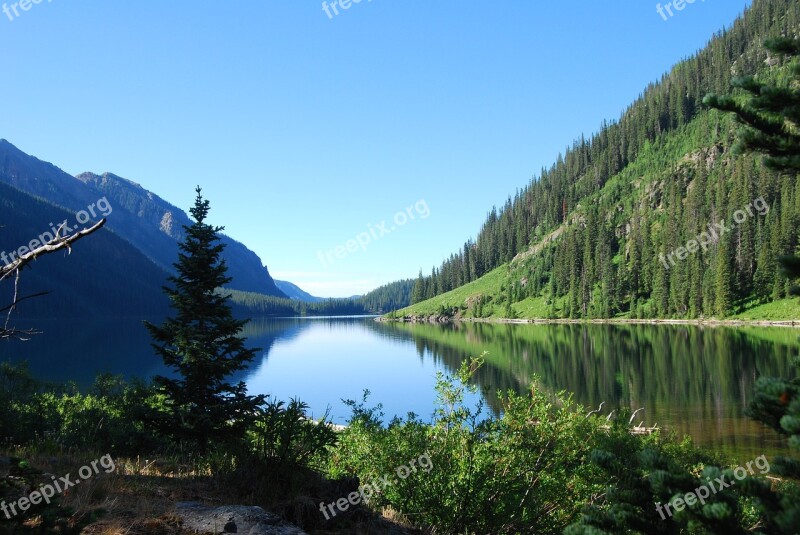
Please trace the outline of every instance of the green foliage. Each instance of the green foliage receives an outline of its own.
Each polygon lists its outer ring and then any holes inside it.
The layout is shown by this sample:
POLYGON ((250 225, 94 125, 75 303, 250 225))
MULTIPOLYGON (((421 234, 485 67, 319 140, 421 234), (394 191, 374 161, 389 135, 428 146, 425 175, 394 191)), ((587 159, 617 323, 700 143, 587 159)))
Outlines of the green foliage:
POLYGON ((101 374, 87 393, 82 394, 73 387, 59 388, 38 382, 31 377, 25 363, 14 365, 3 363, 0 367, 0 416, 0 443, 20 445, 38 443, 42 448, 99 451, 116 455, 124 454, 135 455, 143 451, 153 451, 167 446, 154 431, 139 420, 144 406, 160 404, 157 392, 150 386, 138 381, 128 384, 119 377, 101 374))
POLYGON ((203 454, 211 443, 235 441, 243 436, 256 407, 263 398, 248 396, 244 382, 230 384, 229 377, 234 373, 245 369, 258 350, 246 348, 241 331, 247 322, 234 318, 226 296, 218 294, 217 289, 232 281, 226 276, 227 266, 220 256, 224 248, 217 233, 224 229, 204 223, 209 211, 209 200, 203 200, 199 186, 194 206, 189 210, 195 222, 190 226, 184 226, 185 240, 179 244, 180 254, 175 266, 177 275, 168 278, 173 286, 164 288, 176 315, 167 319, 161 326, 146 323, 153 339, 153 346, 166 365, 180 374, 177 380, 159 375, 155 380, 167 398, 167 410, 153 412, 143 417, 162 432, 180 441, 192 442, 203 454))
POLYGON ((268 399, 258 410, 251 434, 257 455, 265 463, 288 470, 292 470, 299 466, 305 466, 315 457, 322 457, 336 444, 337 434, 327 418, 327 414, 319 421, 311 420, 306 416, 308 405, 296 399, 290 400, 288 404, 282 401, 268 399))
POLYGON ((310 303, 297 300, 281 298, 258 293, 224 289, 218 289, 218 295, 227 296, 234 311, 241 316, 251 315, 256 316, 276 316, 280 317, 305 316, 354 315, 368 314, 370 312, 357 300, 344 298, 328 299, 314 303, 310 303))
MULTIPOLYGON (((739 132, 737 146, 738 152, 756 152, 765 154, 764 160, 767 167, 789 175, 794 179, 794 186, 799 187, 796 179, 800 169, 800 136, 797 131, 800 113, 800 39, 782 37, 767 41, 765 46, 771 53, 788 59, 786 70, 788 80, 782 83, 760 81, 753 77, 737 78, 732 83, 733 87, 745 93, 747 97, 709 95, 706 99, 707 104, 720 110, 733 113, 744 126, 739 132)), ((793 378, 761 377, 756 386, 756 393, 748 409, 749 415, 788 437, 790 446, 796 449, 800 447, 800 373, 793 378)), ((775 490, 770 488, 753 486, 750 493, 758 502, 766 524, 781 533, 796 533, 800 528, 800 492, 796 487, 775 490)), ((781 279, 785 280, 785 294, 797 293, 789 284, 800 277, 800 256, 782 255, 779 261, 781 266, 773 293, 783 293, 781 279)), ((797 214, 788 214, 791 205, 783 207, 780 220, 782 233, 775 231, 775 235, 790 246, 783 253, 796 253, 797 242, 785 231, 784 226, 796 226, 797 214)), ((774 462, 774 473, 800 481, 800 461, 794 458, 778 457, 774 462)), ((792 190, 788 184, 783 189, 792 190)))
MULTIPOLYGON (((712 94, 705 97, 704 104, 723 111, 734 113, 737 119, 746 127, 740 130, 735 148, 737 153, 758 152, 765 154, 765 164, 772 169, 795 173, 800 171, 800 135, 795 128, 800 122, 800 89, 796 84, 800 79, 800 63, 795 62, 789 65, 790 81, 784 85, 763 82, 752 76, 737 77, 731 80, 731 86, 747 95, 744 103, 735 95, 720 96, 712 94)), ((765 47, 773 54, 791 58, 800 56, 800 39, 782 37, 766 41, 765 47)))
POLYGON ((477 391, 470 381, 481 365, 481 359, 463 363, 456 378, 439 376, 437 381, 438 405, 432 424, 425 424, 413 413, 405 419, 394 418, 385 428, 378 423, 379 409, 365 409, 363 404, 350 403, 356 410, 348 428, 342 434, 339 447, 332 454, 328 473, 334 477, 355 474, 363 484, 388 476, 395 482, 374 495, 369 502, 370 508, 390 507, 415 524, 441 533, 559 533, 577 514, 580 506, 598 487, 584 484, 585 461, 600 429, 596 419, 583 417, 567 396, 553 401, 537 389, 528 396, 503 395, 504 413, 500 419, 484 415, 482 401, 473 406, 466 400, 477 391), (401 478, 402 467, 423 456, 430 461, 430 469, 417 471, 405 479, 401 478))
POLYGON ((415 287, 415 280, 410 279, 390 283, 369 292, 357 300, 369 313, 380 314, 385 312, 392 311, 408 306, 412 301, 412 292, 415 287))
POLYGON ((91 514, 80 518, 72 518, 72 511, 60 505, 61 500, 58 494, 47 500, 34 504, 30 503, 27 511, 22 511, 18 508, 12 510, 9 504, 16 503, 21 497, 28 497, 31 490, 50 483, 51 479, 41 471, 31 466, 26 460, 15 457, 0 458, 0 505, 6 508, 0 515, 0 533, 5 534, 30 533, 40 533, 68 535, 78 535, 93 519, 91 514), (6 515, 11 516, 10 520, 6 515))
POLYGON ((320 316, 381 314, 408 306, 412 299, 411 295, 414 284, 414 280, 402 280, 382 286, 360 297, 354 298, 333 298, 311 303, 297 300, 274 297, 258 293, 221 289, 217 291, 221 295, 230 295, 230 302, 235 312, 241 315, 276 316, 320 316))

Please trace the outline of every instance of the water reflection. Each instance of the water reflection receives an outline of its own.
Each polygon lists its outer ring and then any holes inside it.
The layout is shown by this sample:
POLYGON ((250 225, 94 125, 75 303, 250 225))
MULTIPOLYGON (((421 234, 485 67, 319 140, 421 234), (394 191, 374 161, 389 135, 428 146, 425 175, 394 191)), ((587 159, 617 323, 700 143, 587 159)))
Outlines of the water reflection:
MULTIPOLYGON (((741 328, 662 325, 506 325, 474 323, 447 325, 379 323, 369 318, 264 318, 251 321, 244 330, 250 347, 261 348, 250 368, 233 379, 246 381, 251 393, 271 394, 283 399, 296 396, 310 404, 316 416, 330 407, 335 421, 344 423, 350 412, 340 399, 359 399, 364 388, 372 391, 372 403, 383 403, 387 417, 414 412, 428 420, 434 408, 436 372, 455 372, 464 359, 488 351, 486 364, 475 377, 491 409, 499 411, 498 390, 527 391, 535 375, 549 392, 572 391, 577 401, 593 408, 605 401, 605 412, 615 408, 645 409, 642 418, 647 426, 656 424, 695 438, 700 443, 752 457, 784 448, 775 434, 742 415, 753 394, 755 381, 761 375, 783 376, 792 374, 791 359, 798 354, 800 330, 773 328, 741 328)), ((73 381, 85 388, 100 371, 133 378, 169 373, 150 347, 150 338, 140 319, 107 318, 98 320, 39 322, 44 333, 26 342, 0 341, 0 360, 28 360, 35 377, 56 382, 73 381)))
MULTIPOLYGON (((453 369, 465 355, 476 355, 488 350, 487 368, 477 380, 492 391, 499 389, 528 390, 535 375, 547 389, 572 391, 580 403, 594 407, 605 401, 605 408, 645 408, 643 419, 647 425, 658 424, 682 435, 689 434, 699 443, 745 454, 760 454, 784 446, 775 434, 742 415, 751 399, 756 379, 761 375, 776 376, 794 373, 790 363, 798 351, 798 331, 778 328, 707 328, 679 325, 505 325, 467 323, 455 325, 422 325, 392 324, 382 328, 406 332, 413 338, 419 351, 430 351, 453 369)), ((487 400, 497 409, 496 397, 490 393, 487 400)))

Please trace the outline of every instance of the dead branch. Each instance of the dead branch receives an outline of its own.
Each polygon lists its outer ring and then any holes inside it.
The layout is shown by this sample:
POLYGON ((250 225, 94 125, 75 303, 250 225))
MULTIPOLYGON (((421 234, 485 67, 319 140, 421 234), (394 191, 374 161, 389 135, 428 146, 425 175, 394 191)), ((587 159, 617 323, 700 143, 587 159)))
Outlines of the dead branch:
POLYGON ((91 227, 77 232, 69 236, 59 237, 58 235, 51 240, 36 249, 18 257, 15 261, 0 268, 0 280, 2 280, 11 274, 23 268, 32 261, 39 257, 66 248, 71 253, 71 244, 86 236, 90 235, 101 228, 107 220, 104 218, 91 227))
POLYGON ((587 418, 593 414, 595 414, 600 413, 605 402, 601 402, 598 408, 597 409, 590 412, 586 415, 587 418))
POLYGON ((640 408, 633 412, 629 421, 629 425, 631 424, 636 416, 637 413, 643 410, 644 410, 644 408, 640 408))
POLYGON ((71 244, 86 236, 90 235, 101 228, 105 223, 107 219, 102 219, 90 228, 83 229, 68 236, 60 236, 63 226, 58 229, 55 237, 39 247, 17 258, 12 262, 0 268, 0 281, 14 273, 14 292, 11 304, 1 309, 0 312, 7 312, 5 322, 0 331, 0 339, 16 338, 22 340, 27 340, 26 336, 31 336, 40 333, 33 329, 26 329, 22 330, 9 327, 10 318, 17 305, 22 301, 44 295, 50 292, 42 292, 19 298, 18 289, 21 270, 31 262, 39 257, 64 249, 71 254, 71 244))

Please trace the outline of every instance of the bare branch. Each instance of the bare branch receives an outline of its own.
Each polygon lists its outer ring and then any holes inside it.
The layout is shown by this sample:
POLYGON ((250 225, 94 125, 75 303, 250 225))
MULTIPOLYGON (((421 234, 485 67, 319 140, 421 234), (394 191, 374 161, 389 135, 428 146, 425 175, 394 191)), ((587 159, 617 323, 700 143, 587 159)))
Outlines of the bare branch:
POLYGON ((66 248, 71 252, 71 244, 80 239, 93 233, 101 228, 107 220, 104 218, 91 227, 77 232, 69 236, 61 237, 58 235, 62 229, 59 227, 56 237, 36 249, 18 257, 14 262, 0 268, 0 281, 12 273, 23 268, 38 257, 66 248))
POLYGON ((18 290, 21 270, 28 264, 39 257, 65 248, 71 254, 71 244, 86 236, 90 235, 105 225, 106 219, 102 219, 94 225, 68 236, 61 236, 63 225, 59 227, 54 238, 37 248, 17 258, 10 264, 0 267, 0 281, 14 273, 14 290, 12 303, 0 310, 0 312, 7 312, 5 322, 0 331, 0 339, 17 338, 21 340, 27 340, 29 336, 41 333, 33 329, 20 330, 9 326, 11 315, 19 303, 25 300, 45 295, 50 292, 41 292, 23 297, 19 297, 18 290))
POLYGON ((593 414, 600 413, 605 402, 601 402, 598 408, 597 409, 590 412, 586 415, 587 418, 593 414))
POLYGON ((13 303, 3 308, 0 308, 0 312, 4 312, 14 307, 19 303, 28 299, 39 297, 47 295, 51 292, 48 291, 40 292, 16 299, 13 303))
POLYGON ((644 408, 640 408, 635 411, 634 412, 631 416, 629 423, 630 424, 632 423, 637 413, 643 410, 644 410, 644 408))

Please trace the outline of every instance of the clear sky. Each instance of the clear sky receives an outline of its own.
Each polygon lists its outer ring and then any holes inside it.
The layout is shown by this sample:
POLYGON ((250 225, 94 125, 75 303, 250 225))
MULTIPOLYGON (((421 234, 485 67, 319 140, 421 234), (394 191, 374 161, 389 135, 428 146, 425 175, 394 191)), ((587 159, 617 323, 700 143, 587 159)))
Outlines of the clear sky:
POLYGON ((186 210, 191 205, 197 183, 211 202, 211 221, 258 253, 275 277, 291 281, 317 296, 356 295, 390 281, 428 271, 478 232, 487 212, 551 164, 573 139, 595 132, 604 119, 616 119, 650 82, 704 45, 714 33, 729 25, 750 2, 743 0, 698 0, 664 20, 653 1, 523 0, 364 0, 324 12, 320 1, 288 0, 99 2, 84 0, 42 0, 37 4, 6 0, 7 13, 0 12, 2 67, 0 137, 72 174, 109 171, 134 181, 186 210), (365 251, 353 241, 359 235, 365 251))

